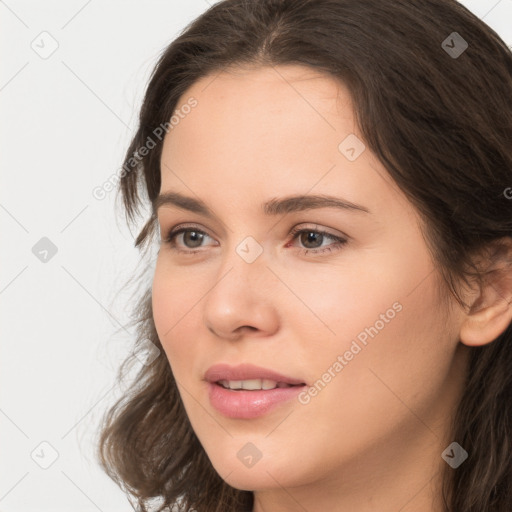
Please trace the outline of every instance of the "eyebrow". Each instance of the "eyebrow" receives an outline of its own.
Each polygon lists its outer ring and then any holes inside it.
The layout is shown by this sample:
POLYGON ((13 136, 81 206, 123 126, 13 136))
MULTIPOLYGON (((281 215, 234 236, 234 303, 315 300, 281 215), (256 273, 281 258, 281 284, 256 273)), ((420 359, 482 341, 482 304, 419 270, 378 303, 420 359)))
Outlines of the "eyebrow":
MULTIPOLYGON (((278 199, 275 198, 268 201, 263 204, 263 213, 270 216, 293 213, 312 209, 331 208, 335 208, 358 213, 358 212, 371 213, 366 207, 351 202, 334 196, 326 195, 294 195, 278 199)), ((158 196, 153 203, 153 211, 155 215, 162 206, 170 205, 199 214, 212 219, 216 217, 203 201, 195 198, 186 196, 176 192, 166 192, 158 196)))
MULTIPOLYGON (((358 213, 362 212, 371 214, 370 210, 364 206, 333 196, 323 194, 321 195, 297 195, 284 197, 280 199, 271 199, 263 204, 263 213, 266 215, 279 215, 323 208, 335 208, 358 213)), ((153 210, 155 217, 161 207, 170 205, 214 219, 216 216, 201 199, 185 196, 177 192, 165 192, 157 197, 153 202, 153 210)))

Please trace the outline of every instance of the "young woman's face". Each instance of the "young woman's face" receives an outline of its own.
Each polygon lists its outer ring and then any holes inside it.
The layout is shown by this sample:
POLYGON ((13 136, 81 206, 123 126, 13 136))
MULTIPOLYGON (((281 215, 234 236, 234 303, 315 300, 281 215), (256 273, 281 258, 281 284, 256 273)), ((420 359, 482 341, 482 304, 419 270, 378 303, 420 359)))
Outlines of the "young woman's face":
POLYGON ((459 309, 443 307, 438 294, 439 277, 420 230, 418 214, 371 152, 362 145, 347 90, 328 77, 300 66, 279 66, 210 75, 196 83, 181 97, 175 124, 165 139, 161 162, 161 194, 178 194, 189 199, 161 202, 158 215, 162 239, 153 282, 154 321, 193 428, 218 474, 234 487, 250 490, 298 487, 316 482, 351 483, 371 472, 381 478, 395 470, 407 474, 437 470, 442 450, 452 441, 444 438, 450 415, 459 396, 466 361, 458 339, 459 309), (232 388, 275 387, 276 382, 294 383, 293 387, 262 390, 227 390, 218 381, 231 381, 232 388), (169 231, 187 228, 166 243, 169 231), (234 370, 227 374, 224 365, 234 370))

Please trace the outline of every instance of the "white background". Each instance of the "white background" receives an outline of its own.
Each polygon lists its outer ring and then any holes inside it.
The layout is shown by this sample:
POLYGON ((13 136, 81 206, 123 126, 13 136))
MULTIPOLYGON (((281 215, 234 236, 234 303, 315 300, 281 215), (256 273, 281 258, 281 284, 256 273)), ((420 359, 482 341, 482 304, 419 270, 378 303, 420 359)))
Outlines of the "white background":
MULTIPOLYGON (((115 190, 103 200, 94 199, 91 191, 118 171, 134 129, 146 82, 161 50, 193 19, 210 7, 206 0, 109 0, 59 0, 34 1, 0 0, 1 43, 0 77, 1 161, 0 216, 2 239, 2 263, 0 267, 0 289, 2 349, 0 375, 0 512, 77 511, 121 512, 133 510, 123 492, 97 467, 92 442, 99 416, 121 395, 114 379, 119 365, 133 348, 129 326, 130 289, 121 289, 129 278, 143 267, 151 269, 151 262, 141 261, 133 243, 138 230, 131 233, 125 225, 120 200, 115 207, 115 190), (45 236, 57 247, 57 253, 44 264, 33 254, 32 247, 45 236), (57 51, 44 60, 30 45, 48 48, 58 43, 57 51), (47 470, 37 464, 51 463, 53 450, 59 455, 47 470), (40 35, 46 30, 56 42, 40 35)), ((499 33, 508 45, 512 45, 512 0, 467 0, 463 3, 499 33)))

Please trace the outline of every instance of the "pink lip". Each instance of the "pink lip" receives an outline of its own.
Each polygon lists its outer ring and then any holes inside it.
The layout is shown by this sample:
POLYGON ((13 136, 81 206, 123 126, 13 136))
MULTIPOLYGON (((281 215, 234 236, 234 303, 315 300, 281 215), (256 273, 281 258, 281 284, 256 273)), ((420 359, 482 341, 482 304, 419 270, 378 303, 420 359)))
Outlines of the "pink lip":
POLYGON ((305 386, 303 381, 280 374, 271 370, 247 364, 232 367, 225 364, 218 364, 209 368, 205 375, 205 379, 208 383, 209 400, 212 406, 222 414, 230 418, 249 419, 258 417, 268 412, 276 406, 297 396, 305 386), (266 379, 290 384, 295 387, 277 388, 270 390, 258 390, 254 391, 246 390, 228 390, 216 382, 220 380, 248 380, 251 379, 266 379))
POLYGON ((304 381, 286 376, 265 368, 256 366, 249 364, 244 364, 236 366, 232 366, 225 364, 217 364, 210 367, 205 374, 205 380, 215 383, 220 380, 238 380, 261 379, 265 379, 287 383, 293 385, 304 384, 304 381))

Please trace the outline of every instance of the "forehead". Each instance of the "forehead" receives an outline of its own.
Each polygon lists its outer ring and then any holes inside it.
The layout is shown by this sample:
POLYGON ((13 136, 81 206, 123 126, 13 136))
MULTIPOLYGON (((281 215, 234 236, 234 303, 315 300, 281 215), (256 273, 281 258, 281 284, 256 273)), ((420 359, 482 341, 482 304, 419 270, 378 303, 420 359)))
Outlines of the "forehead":
POLYGON ((264 104, 274 107, 283 101, 291 107, 293 100, 301 100, 307 104, 309 95, 314 103, 321 99, 329 101, 334 100, 341 90, 345 96, 349 92, 344 84, 327 74, 306 66, 288 64, 286 65, 270 66, 242 65, 232 66, 203 77, 194 83, 183 96, 193 93, 196 97, 201 96, 204 100, 228 101, 231 93, 236 93, 253 102, 264 104))
POLYGON ((407 211, 415 216, 412 206, 373 153, 366 147, 355 160, 349 160, 339 147, 347 138, 356 137, 362 143, 362 136, 355 122, 354 108, 348 88, 331 77, 302 66, 277 66, 254 68, 237 68, 204 77, 192 85, 181 97, 175 113, 193 98, 197 104, 191 109, 183 109, 178 121, 165 137, 161 158, 161 192, 173 191, 202 199, 229 217, 236 211, 241 215, 254 210, 270 198, 311 193, 336 195, 350 202, 365 205, 371 210, 389 217, 400 217, 407 211))
MULTIPOLYGON (((204 77, 195 83, 183 94, 174 112, 179 114, 182 107, 193 98, 197 104, 193 109, 187 109, 188 113, 179 115, 179 120, 165 137, 162 158, 163 164, 185 169, 189 172, 209 171, 224 172, 229 168, 247 172, 257 166, 261 171, 275 169, 285 176, 292 171, 296 177, 302 166, 311 159, 311 155, 322 155, 317 167, 320 172, 330 160, 339 156, 338 145, 348 134, 358 132, 354 122, 352 102, 347 89, 340 83, 327 76, 305 66, 285 66, 250 68, 234 68, 204 77)), ((162 171, 162 181, 173 177, 162 171)))

